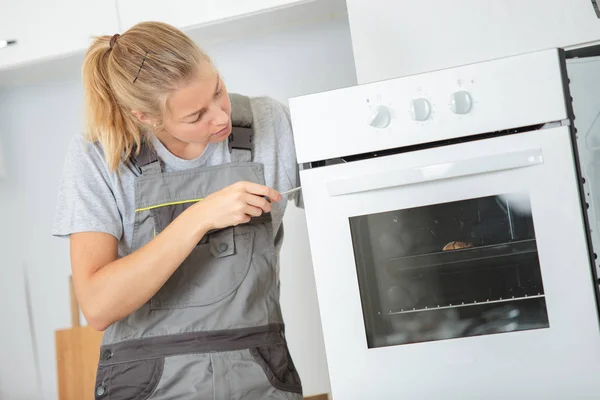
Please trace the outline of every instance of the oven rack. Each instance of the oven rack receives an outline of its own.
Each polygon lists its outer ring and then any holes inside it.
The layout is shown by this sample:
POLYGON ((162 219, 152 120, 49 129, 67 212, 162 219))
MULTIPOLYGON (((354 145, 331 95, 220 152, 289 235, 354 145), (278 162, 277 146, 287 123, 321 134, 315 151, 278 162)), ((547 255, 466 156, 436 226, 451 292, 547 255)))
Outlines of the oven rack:
POLYGON ((467 263, 489 259, 500 259, 506 257, 510 257, 537 252, 537 247, 535 239, 524 240, 485 246, 471 247, 471 248, 447 251, 443 251, 421 255, 396 258, 392 258, 385 261, 385 268, 389 270, 392 274, 395 272, 403 272, 415 269, 443 266, 449 266, 460 263, 467 263))
POLYGON ((460 304, 456 304, 440 305, 434 307, 416 308, 406 310, 402 309, 399 311, 389 311, 387 315, 394 315, 414 313, 457 308, 477 306, 486 305, 497 303, 504 303, 518 301, 529 300, 533 299, 544 298, 546 294, 540 293, 536 295, 532 295, 530 296, 526 295, 521 297, 517 297, 513 296, 509 298, 501 298, 492 300, 480 301, 481 302, 476 301, 467 303, 462 301, 460 304))

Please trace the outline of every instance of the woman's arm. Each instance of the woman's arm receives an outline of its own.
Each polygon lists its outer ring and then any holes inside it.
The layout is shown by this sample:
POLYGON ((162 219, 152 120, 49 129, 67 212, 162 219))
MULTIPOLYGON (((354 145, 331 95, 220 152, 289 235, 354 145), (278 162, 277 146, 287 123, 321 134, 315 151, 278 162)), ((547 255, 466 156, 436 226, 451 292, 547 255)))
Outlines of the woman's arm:
POLYGON ((156 293, 191 252, 208 229, 203 225, 193 226, 194 218, 187 218, 182 214, 183 218, 178 218, 153 240, 135 252, 117 260, 117 249, 118 243, 115 237, 106 233, 88 232, 72 234, 70 240, 73 277, 77 294, 82 310, 89 324, 96 329, 104 330, 111 324, 138 309, 156 293))

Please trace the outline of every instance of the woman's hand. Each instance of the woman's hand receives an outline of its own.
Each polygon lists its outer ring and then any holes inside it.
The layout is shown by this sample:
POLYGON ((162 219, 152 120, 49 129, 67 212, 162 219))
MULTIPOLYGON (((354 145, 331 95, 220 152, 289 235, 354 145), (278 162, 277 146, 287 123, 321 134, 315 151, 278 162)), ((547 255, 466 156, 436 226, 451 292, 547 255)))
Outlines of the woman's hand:
POLYGON ((194 206, 198 211, 209 230, 219 229, 246 223, 250 221, 252 217, 257 217, 265 213, 270 212, 272 208, 271 201, 279 201, 283 198, 278 192, 268 187, 258 184, 250 182, 238 182, 208 196, 194 206))

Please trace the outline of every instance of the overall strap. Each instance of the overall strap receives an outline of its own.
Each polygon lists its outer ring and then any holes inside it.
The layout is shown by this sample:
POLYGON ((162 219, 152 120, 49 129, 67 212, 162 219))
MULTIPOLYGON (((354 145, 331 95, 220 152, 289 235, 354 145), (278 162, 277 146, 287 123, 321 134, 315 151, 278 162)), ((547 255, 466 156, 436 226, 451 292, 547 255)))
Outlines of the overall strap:
POLYGON ((232 119, 232 131, 228 139, 228 145, 232 162, 247 162, 253 160, 253 139, 254 135, 253 124, 253 116, 249 97, 231 93, 230 98, 232 110, 231 121, 232 119))
POLYGON ((131 159, 132 162, 138 170, 143 176, 156 175, 161 173, 162 169, 157 155, 154 149, 150 144, 143 142, 141 146, 139 154, 131 159))

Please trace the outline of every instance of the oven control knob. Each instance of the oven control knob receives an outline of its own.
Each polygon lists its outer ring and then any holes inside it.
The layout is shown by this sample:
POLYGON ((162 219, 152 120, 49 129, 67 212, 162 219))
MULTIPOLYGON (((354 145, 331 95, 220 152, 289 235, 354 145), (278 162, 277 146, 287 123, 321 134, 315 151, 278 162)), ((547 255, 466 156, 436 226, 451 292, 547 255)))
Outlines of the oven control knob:
POLYGON ((384 106, 376 106, 372 111, 372 115, 370 121, 370 126, 381 129, 386 128, 389 124, 391 120, 391 113, 388 107, 384 106))
POLYGON ((431 106, 428 100, 424 98, 418 98, 413 100, 411 106, 411 111, 410 109, 412 119, 416 121, 426 121, 429 117, 431 113, 431 106))
POLYGON ((472 97, 468 92, 464 91, 460 91, 453 93, 451 101, 451 107, 452 111, 456 114, 463 115, 469 113, 472 107, 472 97))

